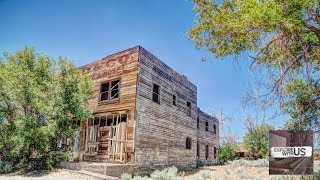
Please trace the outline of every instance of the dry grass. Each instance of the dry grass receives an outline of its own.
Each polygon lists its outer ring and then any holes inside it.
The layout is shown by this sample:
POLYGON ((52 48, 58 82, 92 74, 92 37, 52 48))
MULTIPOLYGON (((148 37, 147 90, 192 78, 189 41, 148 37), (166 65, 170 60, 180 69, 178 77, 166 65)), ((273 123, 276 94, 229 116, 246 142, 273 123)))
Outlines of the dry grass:
MULTIPOLYGON (((225 180, 234 180, 249 179, 270 180, 277 180, 284 179, 282 180, 291 179, 289 180, 300 179, 299 176, 282 176, 284 177, 273 175, 269 175, 268 168, 269 167, 253 167, 241 166, 235 167, 229 164, 228 165, 216 166, 206 166, 201 168, 200 170, 206 170, 210 171, 211 175, 210 179, 225 180)), ((190 180, 194 179, 194 177, 200 172, 198 171, 199 172, 194 172, 186 174, 186 176, 182 179, 190 180)), ((315 170, 318 170, 320 165, 320 161, 316 161, 314 162, 315 166, 315 170)))

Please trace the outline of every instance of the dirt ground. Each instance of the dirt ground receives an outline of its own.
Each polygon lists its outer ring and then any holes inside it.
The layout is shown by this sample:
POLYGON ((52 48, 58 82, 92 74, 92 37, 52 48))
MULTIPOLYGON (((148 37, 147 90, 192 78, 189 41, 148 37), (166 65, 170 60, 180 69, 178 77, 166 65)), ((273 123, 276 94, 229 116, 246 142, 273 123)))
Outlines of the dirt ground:
MULTIPOLYGON (((224 165, 220 166, 207 166, 200 169, 205 170, 209 170, 211 175, 211 179, 216 180, 214 179, 221 180, 227 180, 231 179, 234 180, 251 179, 268 180, 272 180, 285 179, 284 176, 270 175, 269 176, 269 172, 268 167, 252 167, 242 166, 236 167, 229 165, 224 165)), ((186 176, 182 179, 191 180, 195 179, 196 175, 200 173, 200 171, 196 171, 196 172, 189 173, 185 175, 186 176)), ((320 161, 314 161, 314 171, 318 171, 320 167, 320 161)), ((291 180, 298 179, 299 179, 299 176, 290 176, 291 180)), ((286 178, 289 178, 287 175, 286 178)))
MULTIPOLYGON (((192 180, 201 173, 201 170, 209 170, 212 180, 226 180, 233 179, 231 180, 252 179, 267 180, 280 179, 284 179, 279 176, 268 176, 268 167, 250 167, 242 166, 236 167, 229 165, 224 165, 222 166, 206 166, 200 169, 200 171, 195 171, 186 173, 182 179, 188 180, 192 180)), ((35 173, 31 173, 20 175, 18 174, 0 175, 0 180, 61 180, 59 179, 66 180, 93 180, 98 179, 91 176, 86 175, 77 173, 72 171, 58 169, 51 172, 44 171, 40 173, 39 172, 35 173)), ((320 161, 315 161, 315 170, 318 170, 320 166, 320 161)), ((292 176, 291 179, 296 179, 298 176, 292 176)))
POLYGON ((29 173, 21 175, 19 174, 0 175, 0 180, 96 180, 96 178, 82 174, 76 173, 71 171, 59 169, 56 169, 56 170, 49 172, 45 171, 34 173, 29 173))

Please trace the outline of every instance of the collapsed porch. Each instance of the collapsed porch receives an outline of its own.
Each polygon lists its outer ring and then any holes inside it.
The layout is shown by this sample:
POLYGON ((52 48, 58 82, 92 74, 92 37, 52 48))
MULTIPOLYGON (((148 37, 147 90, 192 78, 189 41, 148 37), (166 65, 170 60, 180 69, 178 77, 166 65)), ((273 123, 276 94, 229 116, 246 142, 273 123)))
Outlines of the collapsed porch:
POLYGON ((128 140, 128 127, 129 115, 128 111, 116 111, 114 112, 100 113, 95 115, 87 120, 85 125, 84 142, 84 147, 83 160, 86 161, 109 162, 120 163, 124 163, 124 164, 133 162, 133 140, 128 140))

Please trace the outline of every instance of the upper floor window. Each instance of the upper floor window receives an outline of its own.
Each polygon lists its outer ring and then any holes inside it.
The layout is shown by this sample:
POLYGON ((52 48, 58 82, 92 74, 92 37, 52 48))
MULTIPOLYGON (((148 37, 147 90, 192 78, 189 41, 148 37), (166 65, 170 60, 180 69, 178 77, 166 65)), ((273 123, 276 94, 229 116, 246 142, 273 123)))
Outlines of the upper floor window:
POLYGON ((187 101, 187 116, 191 117, 191 103, 187 101))
POLYGON ((205 126, 205 130, 208 131, 209 127, 209 123, 206 119, 205 126))
POLYGON ((156 103, 160 104, 160 86, 155 84, 153 84, 153 102, 157 102, 156 103))
POLYGON ((173 105, 176 106, 176 97, 177 96, 173 95, 173 105))
POLYGON ((191 143, 192 145, 191 140, 191 139, 192 138, 188 137, 186 139, 186 149, 191 149, 191 143))
POLYGON ((116 80, 114 81, 106 82, 102 84, 101 83, 100 92, 100 99, 98 100, 103 101, 114 100, 119 98, 120 84, 120 80, 116 80))
POLYGON ((217 133, 216 130, 216 125, 214 123, 213 128, 213 133, 216 134, 217 133))
POLYGON ((201 128, 200 127, 200 120, 198 115, 197 120, 197 129, 201 128))

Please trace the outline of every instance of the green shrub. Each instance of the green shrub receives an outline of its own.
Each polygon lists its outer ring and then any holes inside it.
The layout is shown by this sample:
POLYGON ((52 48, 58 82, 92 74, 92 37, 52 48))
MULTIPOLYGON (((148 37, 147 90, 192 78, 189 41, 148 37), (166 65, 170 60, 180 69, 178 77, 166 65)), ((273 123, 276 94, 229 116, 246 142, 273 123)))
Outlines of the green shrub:
POLYGON ((237 166, 236 171, 238 174, 242 174, 244 171, 242 168, 238 167, 237 166))
POLYGON ((7 173, 12 172, 13 168, 13 166, 11 162, 5 161, 0 161, 0 173, 5 173, 3 174, 7 173))
POLYGON ((253 175, 249 174, 248 174, 243 173, 239 174, 240 178, 249 179, 254 179, 255 177, 253 175))
POLYGON ((226 167, 224 167, 225 173, 229 175, 231 174, 230 170, 226 167))
POLYGON ((231 165, 234 166, 241 166, 256 167, 268 167, 269 165, 269 163, 267 159, 250 160, 249 160, 239 159, 240 160, 235 160, 231 162, 231 165))
POLYGON ((120 179, 123 180, 131 180, 132 179, 132 175, 128 173, 124 173, 122 174, 120 179))
POLYGON ((178 169, 176 167, 172 166, 173 167, 166 168, 160 171, 158 170, 154 171, 151 175, 151 178, 155 180, 174 180, 179 179, 178 174, 178 169))
POLYGON ((209 170, 201 170, 198 174, 193 177, 194 180, 209 180, 211 178, 211 174, 209 170))
POLYGON ((235 151, 238 147, 236 145, 228 144, 223 144, 220 148, 220 159, 222 162, 226 162, 234 160, 235 155, 236 155, 235 151))
POLYGON ((151 179, 146 176, 142 177, 140 176, 136 176, 131 180, 148 180, 151 179))
POLYGON ((205 165, 204 161, 200 159, 197 159, 196 162, 197 166, 201 166, 200 167, 205 165))

